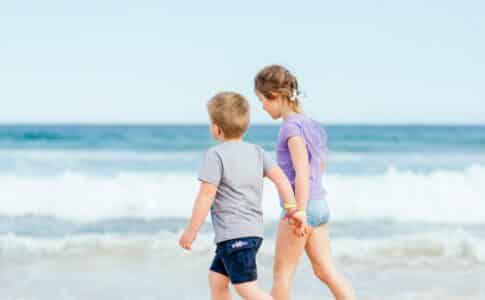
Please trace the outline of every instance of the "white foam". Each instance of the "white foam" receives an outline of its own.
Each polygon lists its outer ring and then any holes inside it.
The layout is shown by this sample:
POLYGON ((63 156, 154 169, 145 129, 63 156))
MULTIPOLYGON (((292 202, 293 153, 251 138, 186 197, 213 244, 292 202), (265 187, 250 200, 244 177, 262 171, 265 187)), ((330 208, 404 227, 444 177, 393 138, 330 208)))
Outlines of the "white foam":
MULTIPOLYGON (((207 257, 213 254, 214 246, 212 239, 212 234, 199 234, 193 245, 193 252, 187 252, 178 247, 178 238, 180 233, 163 232, 153 235, 137 235, 123 236, 111 234, 79 235, 60 238, 42 238, 22 237, 11 234, 0 235, 0 260, 16 262, 49 257, 109 257, 129 257, 133 258, 150 255, 161 255, 168 259, 178 259, 186 256, 199 257, 207 257)), ((465 232, 457 231, 443 231, 397 236, 390 238, 373 239, 339 238, 332 239, 332 253, 336 258, 368 263, 378 263, 396 259, 404 264, 429 262, 434 260, 449 259, 457 261, 468 261, 474 263, 485 263, 485 240, 477 238, 465 232)), ((264 257, 274 257, 274 238, 266 238, 260 253, 264 257)))
POLYGON ((437 259, 441 258, 456 259, 468 259, 474 262, 485 263, 485 241, 477 238, 463 231, 441 231, 439 232, 427 232, 418 234, 404 235, 383 239, 368 239, 364 240, 360 239, 345 238, 337 239, 333 246, 333 251, 342 257, 347 257, 360 260, 366 260, 379 258, 384 259, 401 258, 414 260, 419 263, 421 259, 437 259))
MULTIPOLYGON (((61 175, 40 177, 9 174, 0 174, 0 214, 11 216, 19 216, 28 214, 53 216, 64 219, 85 222, 114 218, 131 217, 145 218, 174 217, 186 218, 190 216, 193 201, 197 192, 198 186, 195 173, 121 173, 115 176, 97 176, 86 174, 65 172, 61 175)), ((485 221, 485 167, 472 166, 462 171, 437 171, 425 174, 398 171, 391 168, 385 174, 360 176, 334 175, 324 178, 329 191, 328 200, 331 210, 333 220, 360 220, 385 218, 401 221, 412 221, 466 223, 479 223, 485 221)), ((275 220, 279 215, 278 199, 276 191, 270 182, 266 180, 263 205, 266 220, 275 220)))
POLYGON ((334 217, 339 220, 386 218, 393 220, 404 221, 412 220, 430 222, 475 223, 482 223, 485 219, 485 168, 477 165, 468 168, 463 171, 436 171, 429 173, 416 173, 408 171, 404 172, 390 168, 384 175, 362 176, 342 176, 336 175, 328 178, 328 185, 330 189, 329 204, 334 217))

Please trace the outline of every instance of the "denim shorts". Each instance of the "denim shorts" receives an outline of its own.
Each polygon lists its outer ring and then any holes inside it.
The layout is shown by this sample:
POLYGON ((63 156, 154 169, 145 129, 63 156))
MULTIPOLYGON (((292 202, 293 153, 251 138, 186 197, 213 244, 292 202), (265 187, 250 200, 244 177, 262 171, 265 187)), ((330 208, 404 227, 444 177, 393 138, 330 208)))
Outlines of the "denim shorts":
POLYGON ((256 255, 262 243, 262 238, 258 237, 246 237, 224 241, 217 244, 216 253, 210 268, 210 270, 221 274, 230 278, 231 284, 237 284, 249 282, 257 280, 256 255))
MULTIPOLYGON (((328 223, 330 218, 330 212, 327 203, 326 199, 316 199, 312 200, 308 200, 306 212, 307 214, 307 220, 308 224, 312 227, 317 227, 328 223)), ((284 209, 282 212, 282 218, 285 216, 286 212, 284 209)))

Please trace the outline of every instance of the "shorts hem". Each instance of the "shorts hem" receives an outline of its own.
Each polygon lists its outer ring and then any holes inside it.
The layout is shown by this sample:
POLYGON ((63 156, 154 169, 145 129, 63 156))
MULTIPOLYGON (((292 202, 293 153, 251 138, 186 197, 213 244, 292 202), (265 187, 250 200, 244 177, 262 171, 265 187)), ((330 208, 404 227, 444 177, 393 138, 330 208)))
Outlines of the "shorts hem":
POLYGON ((249 275, 246 277, 241 279, 241 278, 236 279, 238 280, 234 280, 230 279, 231 283, 234 284, 241 284, 250 282, 258 280, 257 279, 257 275, 249 275))

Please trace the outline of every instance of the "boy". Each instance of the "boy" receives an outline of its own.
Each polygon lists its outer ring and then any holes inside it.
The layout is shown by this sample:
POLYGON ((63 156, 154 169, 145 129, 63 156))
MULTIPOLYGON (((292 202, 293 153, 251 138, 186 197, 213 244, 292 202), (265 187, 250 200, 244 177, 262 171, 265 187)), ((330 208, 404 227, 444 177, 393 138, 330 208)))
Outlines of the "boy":
MULTIPOLYGON (((259 146, 244 142, 243 137, 249 125, 249 105, 244 97, 234 92, 224 92, 216 95, 207 104, 211 122, 210 129, 212 136, 221 143, 209 149, 199 172, 200 188, 193 207, 192 216, 188 226, 180 238, 179 243, 182 248, 189 250, 210 209, 215 235, 215 241, 217 245, 216 254, 210 268, 209 279, 212 299, 230 299, 229 282, 233 284, 238 294, 245 299, 274 299, 260 288, 257 283, 256 255, 263 239, 263 222, 261 205, 263 186, 263 177, 268 177, 275 185, 284 202, 283 208, 294 211, 296 206, 291 186, 283 172, 259 146)), ((289 213, 296 226, 301 223, 300 215, 289 213)), ((300 234, 304 234, 304 228, 299 228, 300 234)))

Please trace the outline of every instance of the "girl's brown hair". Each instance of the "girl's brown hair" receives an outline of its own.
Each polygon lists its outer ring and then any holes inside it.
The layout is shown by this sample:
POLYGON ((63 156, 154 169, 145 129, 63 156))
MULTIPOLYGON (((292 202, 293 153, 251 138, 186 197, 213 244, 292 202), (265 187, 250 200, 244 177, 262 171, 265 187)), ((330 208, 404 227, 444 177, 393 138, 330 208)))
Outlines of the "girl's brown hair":
POLYGON ((292 110, 298 113, 302 111, 298 97, 299 94, 297 78, 287 69, 280 65, 269 65, 262 69, 255 77, 255 90, 260 93, 266 98, 270 100, 274 99, 279 95, 288 102, 292 110))

